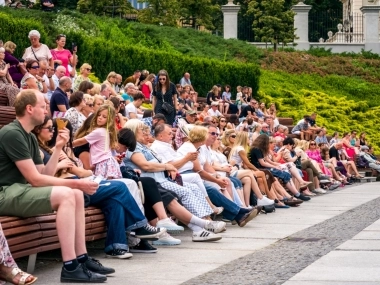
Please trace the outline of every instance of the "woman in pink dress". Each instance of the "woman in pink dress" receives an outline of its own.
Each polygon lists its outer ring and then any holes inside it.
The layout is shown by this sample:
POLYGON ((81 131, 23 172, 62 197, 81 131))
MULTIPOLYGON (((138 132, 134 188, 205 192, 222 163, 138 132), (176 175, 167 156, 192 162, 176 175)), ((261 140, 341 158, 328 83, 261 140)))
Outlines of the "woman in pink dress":
POLYGON ((55 67, 59 65, 65 66, 66 70, 65 76, 70 76, 69 68, 68 67, 69 63, 71 63, 73 56, 70 51, 64 48, 66 43, 66 36, 62 34, 61 34, 56 37, 57 48, 51 50, 51 52, 53 59, 55 67))
POLYGON ((350 142, 350 134, 347 132, 346 131, 343 135, 342 143, 343 147, 345 150, 348 156, 353 160, 354 160, 356 154, 358 154, 357 149, 356 151, 355 146, 352 146, 350 142))

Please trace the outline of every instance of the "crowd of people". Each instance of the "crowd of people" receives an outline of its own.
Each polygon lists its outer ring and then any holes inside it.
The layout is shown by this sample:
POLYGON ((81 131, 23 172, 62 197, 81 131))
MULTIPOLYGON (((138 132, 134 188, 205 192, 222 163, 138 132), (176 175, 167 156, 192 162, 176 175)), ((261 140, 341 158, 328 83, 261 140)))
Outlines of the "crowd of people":
MULTIPOLYGON (((40 33, 34 29, 28 34, 32 45, 26 49, 22 61, 14 57, 15 43, 7 42, 0 49, 0 92, 8 96, 9 105, 15 107, 17 119, 0 130, 0 215, 27 217, 57 211, 56 223, 63 263, 60 282, 101 283, 107 281, 107 275, 115 272, 87 254, 84 231, 84 206, 98 206, 104 213, 107 226, 107 234, 104 250, 107 258, 130 259, 133 253, 157 253, 156 245, 180 245, 181 240, 171 235, 190 228, 193 242, 213 242, 221 239, 227 222, 242 228, 261 212, 272 212, 276 208, 296 207, 315 196, 351 183, 360 176, 355 164, 355 155, 361 155, 377 171, 380 167, 364 134, 357 138, 356 130, 340 139, 338 133, 328 142, 325 128, 316 125, 316 114, 306 115, 292 130, 293 134, 300 135, 301 139, 292 138, 287 127, 279 124, 274 103, 268 104, 254 100, 251 87, 237 87, 237 101, 232 101, 231 86, 214 85, 207 96, 207 104, 200 113, 197 94, 187 71, 177 85, 170 81, 168 71, 160 70, 157 74, 137 70, 123 82, 122 75, 112 71, 101 85, 90 81, 92 66, 84 62, 76 73, 78 60, 76 48, 72 51, 65 49, 66 38, 64 34, 56 37, 57 48, 51 49, 40 42, 40 33), (152 102, 152 108, 143 108, 143 102, 152 102), (219 214, 223 219, 214 219, 219 214), (183 225, 173 221, 173 217, 183 225)), ((0 268, 0 279, 19 285, 22 278, 29 285, 36 281, 36 277, 21 271, 13 261, 4 237, 0 236, 1 251, 0 268)))

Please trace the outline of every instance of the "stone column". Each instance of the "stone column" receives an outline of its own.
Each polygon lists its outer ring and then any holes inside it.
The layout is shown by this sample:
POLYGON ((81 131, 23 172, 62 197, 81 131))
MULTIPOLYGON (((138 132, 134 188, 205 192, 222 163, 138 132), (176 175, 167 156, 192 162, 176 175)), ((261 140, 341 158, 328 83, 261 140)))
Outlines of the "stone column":
POLYGON ((300 50, 309 50, 310 46, 308 35, 309 31, 308 30, 308 14, 312 7, 311 5, 307 5, 302 2, 299 2, 298 4, 292 7, 292 9, 295 13, 294 20, 295 36, 296 34, 297 39, 294 40, 294 43, 296 43, 295 49, 300 50))
POLYGON ((379 28, 379 16, 380 6, 376 5, 370 5, 366 6, 362 6, 360 10, 362 11, 364 19, 364 30, 363 32, 364 34, 365 50, 380 54, 379 28))
POLYGON ((222 10, 224 19, 224 39, 228 39, 230 38, 237 39, 238 31, 238 13, 240 9, 240 5, 235 5, 232 0, 228 0, 228 4, 222 6, 222 10))

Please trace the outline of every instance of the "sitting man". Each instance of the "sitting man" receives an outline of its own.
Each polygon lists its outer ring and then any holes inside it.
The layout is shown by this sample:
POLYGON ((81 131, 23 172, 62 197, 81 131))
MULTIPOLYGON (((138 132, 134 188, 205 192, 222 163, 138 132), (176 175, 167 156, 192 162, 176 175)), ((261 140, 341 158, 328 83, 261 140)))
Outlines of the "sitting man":
POLYGON ((292 134, 300 135, 301 140, 308 140, 313 139, 313 133, 310 129, 310 123, 309 125, 310 117, 307 115, 305 115, 303 120, 301 120, 296 124, 298 125, 294 126, 291 132, 292 132, 292 134))
POLYGON ((369 147, 364 145, 365 146, 361 146, 361 150, 360 155, 361 156, 369 163, 369 167, 379 172, 380 174, 380 162, 377 160, 372 158, 368 151, 369 151, 369 147))
POLYGON ((222 113, 218 110, 219 102, 215 101, 211 103, 211 107, 208 111, 207 114, 212 117, 218 117, 222 116, 222 113))
POLYGON ((150 132, 152 136, 153 137, 154 137, 154 133, 155 127, 159 124, 164 124, 166 123, 166 119, 164 115, 160 113, 157 113, 159 114, 156 114, 152 117, 148 117, 140 119, 142 122, 150 128, 150 132))
POLYGON ((134 95, 133 96, 133 102, 132 102, 125 106, 125 117, 127 117, 129 119, 133 119, 135 118, 142 119, 143 115, 143 111, 142 111, 139 109, 144 101, 145 99, 144 95, 140 92, 138 92, 134 95))
POLYGON ((184 128, 185 128, 187 124, 194 124, 197 119, 197 112, 193 110, 188 110, 187 112, 186 110, 186 114, 185 118, 179 118, 178 121, 177 126, 178 126, 177 130, 175 134, 175 144, 177 148, 178 149, 183 143, 187 141, 187 136, 184 132, 184 128))
MULTIPOLYGON (((41 214, 52 213, 57 210, 56 219, 57 232, 61 247, 63 266, 61 274, 61 282, 101 283, 107 280, 106 276, 95 272, 97 268, 93 264, 98 262, 88 256, 85 241, 85 224, 83 192, 91 195, 97 192, 99 184, 89 180, 81 180, 61 179, 53 177, 56 169, 61 150, 66 144, 69 138, 68 130, 60 130, 56 143, 55 149, 48 164, 44 167, 39 151, 37 140, 31 132, 35 127, 43 122, 47 112, 43 94, 36 90, 29 89, 19 92, 14 105, 17 119, 13 122, 3 127, 0 131, 0 215, 6 215, 22 217, 29 217, 41 214)), ((105 274, 116 272, 110 268, 104 271, 104 267, 99 265, 99 269, 105 274)))
POLYGON ((247 117, 252 117, 252 118, 257 120, 258 118, 256 114, 257 102, 258 101, 252 100, 251 100, 249 104, 250 105, 245 106, 242 110, 239 116, 239 121, 241 122, 247 117))

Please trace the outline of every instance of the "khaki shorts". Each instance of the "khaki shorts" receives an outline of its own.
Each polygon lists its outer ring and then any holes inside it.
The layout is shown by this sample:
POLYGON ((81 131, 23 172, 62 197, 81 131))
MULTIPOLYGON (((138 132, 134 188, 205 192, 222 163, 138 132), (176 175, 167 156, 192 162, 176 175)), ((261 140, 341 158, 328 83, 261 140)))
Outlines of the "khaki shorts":
POLYGON ((21 217, 26 217, 35 216, 35 215, 52 213, 53 211, 50 200, 52 189, 54 187, 33 187, 29 184, 22 184, 16 183, 12 185, 0 187, 0 215, 5 215, 21 217))

